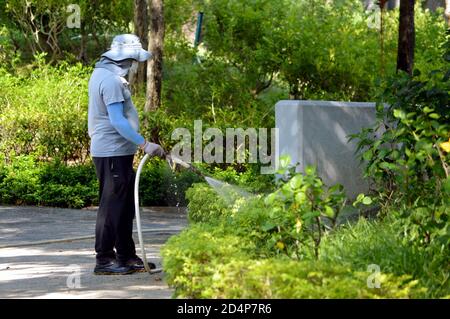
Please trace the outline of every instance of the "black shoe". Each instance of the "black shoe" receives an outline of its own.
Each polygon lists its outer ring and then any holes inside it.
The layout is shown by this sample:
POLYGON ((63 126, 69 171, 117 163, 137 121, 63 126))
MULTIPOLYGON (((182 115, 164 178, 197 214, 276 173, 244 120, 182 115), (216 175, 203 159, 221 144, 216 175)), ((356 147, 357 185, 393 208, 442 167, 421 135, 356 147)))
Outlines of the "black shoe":
POLYGON ((102 264, 98 264, 95 266, 94 273, 96 275, 119 275, 130 274, 136 271, 131 268, 132 267, 122 264, 120 264, 115 261, 110 261, 112 262, 102 264))
MULTIPOLYGON (((142 259, 136 256, 127 261, 126 264, 128 266, 136 272, 144 272, 146 271, 142 259)), ((148 262, 148 265, 151 270, 154 269, 156 269, 156 265, 154 263, 148 262)))

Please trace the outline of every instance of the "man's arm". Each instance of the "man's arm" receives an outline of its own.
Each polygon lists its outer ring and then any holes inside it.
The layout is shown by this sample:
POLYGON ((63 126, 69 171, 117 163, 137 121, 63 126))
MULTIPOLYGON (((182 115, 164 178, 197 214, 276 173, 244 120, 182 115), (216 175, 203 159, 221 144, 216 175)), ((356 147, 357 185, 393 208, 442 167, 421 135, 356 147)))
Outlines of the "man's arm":
POLYGON ((123 104, 122 102, 118 102, 107 105, 107 108, 110 121, 112 125, 119 133, 122 136, 133 143, 142 147, 145 143, 144 137, 142 136, 133 129, 128 121, 124 115, 123 104))

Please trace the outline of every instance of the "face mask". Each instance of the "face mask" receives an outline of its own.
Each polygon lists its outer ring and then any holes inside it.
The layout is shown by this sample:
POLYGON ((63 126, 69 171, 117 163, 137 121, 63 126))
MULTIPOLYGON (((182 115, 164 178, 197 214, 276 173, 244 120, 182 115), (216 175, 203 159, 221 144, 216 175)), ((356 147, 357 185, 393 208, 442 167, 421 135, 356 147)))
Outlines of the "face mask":
POLYGON ((132 64, 129 70, 129 73, 133 73, 136 74, 138 69, 138 61, 133 60, 132 64))
POLYGON ((103 67, 109 69, 116 74, 122 77, 124 77, 128 74, 130 69, 132 68, 134 64, 136 64, 135 68, 137 68, 137 64, 138 62, 131 59, 124 60, 120 61, 114 61, 104 57, 102 57, 102 58, 96 65, 96 67, 103 67))
POLYGON ((124 60, 117 63, 118 65, 122 69, 122 73, 121 76, 123 76, 127 75, 132 66, 133 62, 133 60, 129 59, 125 60, 124 60))

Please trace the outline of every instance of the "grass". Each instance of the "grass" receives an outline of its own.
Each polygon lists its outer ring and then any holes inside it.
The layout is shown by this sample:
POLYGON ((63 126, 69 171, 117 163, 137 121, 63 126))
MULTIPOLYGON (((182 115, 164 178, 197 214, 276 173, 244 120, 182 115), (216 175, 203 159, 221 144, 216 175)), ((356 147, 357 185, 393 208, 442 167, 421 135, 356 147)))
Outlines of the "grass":
POLYGON ((437 247, 422 248, 406 241, 399 235, 400 231, 396 221, 390 220, 384 220, 368 221, 361 218, 357 223, 345 225, 329 236, 324 239, 320 249, 320 260, 350 267, 356 271, 367 271, 369 265, 374 264, 379 266, 382 273, 390 273, 398 275, 407 274, 418 280, 420 285, 429 288, 424 297, 450 297, 450 278, 449 249, 443 251, 437 247))

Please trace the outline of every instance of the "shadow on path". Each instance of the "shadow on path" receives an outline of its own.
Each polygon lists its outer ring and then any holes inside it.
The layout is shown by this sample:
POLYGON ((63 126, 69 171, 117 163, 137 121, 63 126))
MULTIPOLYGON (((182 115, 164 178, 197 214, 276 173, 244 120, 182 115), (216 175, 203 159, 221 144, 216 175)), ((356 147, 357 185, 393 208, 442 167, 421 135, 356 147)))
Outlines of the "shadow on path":
MULTIPOLYGON (((0 249, 0 298, 171 298, 172 291, 163 280, 164 274, 135 273, 130 275, 112 276, 97 276, 92 273, 95 263, 94 238, 69 242, 63 242, 34 246, 13 247, 0 249)), ((0 207, 0 245, 92 235, 95 227, 95 210, 80 210, 26 207, 0 207)), ((167 228, 178 230, 186 226, 186 219, 184 211, 175 211, 169 208, 143 209, 143 228, 167 228)), ((147 258, 161 266, 160 249, 171 233, 144 233, 147 258)), ((140 254, 138 244, 136 253, 140 254)))

